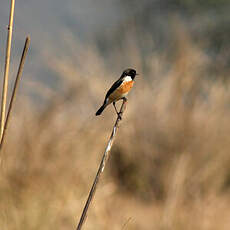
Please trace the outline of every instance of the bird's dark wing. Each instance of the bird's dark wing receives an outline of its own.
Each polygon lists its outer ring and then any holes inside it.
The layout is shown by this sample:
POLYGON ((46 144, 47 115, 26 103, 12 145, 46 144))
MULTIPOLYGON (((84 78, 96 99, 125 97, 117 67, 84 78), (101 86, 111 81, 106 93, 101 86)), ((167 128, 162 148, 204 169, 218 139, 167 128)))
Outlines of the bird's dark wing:
POLYGON ((117 80, 111 87, 108 91, 105 98, 106 100, 108 98, 110 94, 114 92, 114 90, 115 90, 121 85, 123 81, 122 82, 122 78, 121 78, 117 80))

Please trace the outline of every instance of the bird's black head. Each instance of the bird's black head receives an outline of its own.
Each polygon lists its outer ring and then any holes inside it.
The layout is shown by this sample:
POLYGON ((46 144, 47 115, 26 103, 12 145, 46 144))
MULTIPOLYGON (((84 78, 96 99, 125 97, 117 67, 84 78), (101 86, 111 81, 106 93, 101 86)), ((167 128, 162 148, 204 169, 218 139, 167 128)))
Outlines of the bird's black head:
POLYGON ((124 71, 122 75, 123 77, 128 76, 130 76, 133 80, 137 74, 138 75, 136 72, 136 70, 129 68, 125 70, 124 71))

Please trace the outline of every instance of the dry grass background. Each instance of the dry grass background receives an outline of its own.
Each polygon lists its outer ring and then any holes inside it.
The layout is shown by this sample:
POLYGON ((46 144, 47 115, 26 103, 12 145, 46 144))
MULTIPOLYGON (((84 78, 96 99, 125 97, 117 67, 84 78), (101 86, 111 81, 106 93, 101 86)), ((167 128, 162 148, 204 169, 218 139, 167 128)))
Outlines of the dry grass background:
MULTIPOLYGON (((151 52, 145 59, 146 63, 143 67, 143 58, 134 42, 127 39, 127 44, 132 55, 127 57, 126 52, 121 50, 119 55, 113 61, 121 69, 125 66, 118 57, 124 55, 141 74, 129 98, 127 109, 112 150, 112 154, 90 210, 84 229, 94 230, 99 229, 127 229, 134 230, 167 229, 226 230, 230 228, 230 198, 229 194, 230 178, 230 143, 229 139, 230 127, 229 119, 230 115, 229 107, 230 93, 228 83, 218 76, 218 80, 208 79, 209 58, 189 38, 185 33, 180 33, 175 49, 175 54, 169 69, 166 58, 151 52)), ((111 129, 115 116, 112 106, 106 109, 103 116, 95 117, 95 111, 103 100, 105 89, 109 87, 120 72, 112 71, 104 64, 104 60, 94 46, 79 47, 70 34, 65 34, 65 41, 69 56, 53 55, 47 51, 43 53, 44 61, 58 75, 57 90, 52 89, 37 82, 26 82, 17 100, 17 107, 12 118, 3 152, 1 156, 0 191, 0 225, 2 230, 25 229, 74 229, 78 221, 111 129), (34 93, 46 102, 41 108, 26 96, 29 91, 34 93)), ((230 73, 223 73, 224 77, 230 73)))

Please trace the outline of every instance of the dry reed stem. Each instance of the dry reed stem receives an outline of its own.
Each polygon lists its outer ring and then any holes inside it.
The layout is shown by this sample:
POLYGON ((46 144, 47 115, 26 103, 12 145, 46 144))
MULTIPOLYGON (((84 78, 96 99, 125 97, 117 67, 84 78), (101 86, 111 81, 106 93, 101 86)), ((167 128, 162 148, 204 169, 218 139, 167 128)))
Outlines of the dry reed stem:
POLYGON ((18 69, 17 75, 15 81, 13 90, 10 102, 9 107, 7 114, 6 120, 4 126, 1 140, 0 145, 0 151, 1 151, 3 143, 4 143, 5 136, 8 125, 11 112, 14 101, 16 96, 16 92, 20 81, 23 70, 24 65, 26 57, 29 47, 30 42, 30 38, 31 37, 27 36, 25 42, 24 48, 22 54, 20 62, 18 69))
POLYGON ((13 24, 14 12, 15 4, 15 0, 11 0, 11 4, 9 20, 8 31, 7 43, 6 48, 5 65, 4 74, 3 87, 2 94, 1 109, 1 113, 0 132, 0 139, 2 139, 3 132, 4 128, 5 118, 5 114, 7 99, 8 80, 8 79, 10 63, 11 46, 12 36, 13 24))
POLYGON ((119 112, 120 116, 120 117, 118 116, 114 125, 113 130, 111 135, 104 153, 101 161, 96 175, 92 186, 89 194, 85 205, 79 222, 77 228, 77 230, 80 230, 82 227, 86 218, 88 209, 93 199, 100 177, 105 167, 107 160, 108 160, 110 151, 115 137, 118 126, 119 123, 122 117, 124 111, 126 107, 127 99, 125 98, 124 97, 123 102, 119 112))

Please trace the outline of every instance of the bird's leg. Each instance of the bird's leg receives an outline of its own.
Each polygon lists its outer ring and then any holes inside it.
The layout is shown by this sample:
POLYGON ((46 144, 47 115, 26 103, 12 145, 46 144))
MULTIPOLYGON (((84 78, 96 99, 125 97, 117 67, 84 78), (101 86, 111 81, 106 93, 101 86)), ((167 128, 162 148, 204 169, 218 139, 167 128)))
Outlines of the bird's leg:
POLYGON ((113 102, 113 105, 118 116, 119 115, 119 111, 118 113, 117 109, 115 105, 115 102, 113 102))
MULTIPOLYGON (((123 101, 123 103, 120 110, 121 110, 124 104, 128 101, 126 97, 124 97, 120 99, 124 100, 123 101)), ((122 112, 119 112, 119 116, 121 120, 121 116, 122 112)))
POLYGON ((120 120, 122 119, 120 114, 117 110, 116 105, 115 107, 115 102, 113 102, 113 105, 118 116, 120 120))

